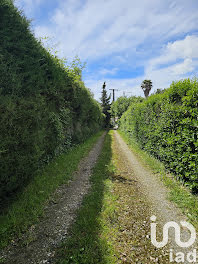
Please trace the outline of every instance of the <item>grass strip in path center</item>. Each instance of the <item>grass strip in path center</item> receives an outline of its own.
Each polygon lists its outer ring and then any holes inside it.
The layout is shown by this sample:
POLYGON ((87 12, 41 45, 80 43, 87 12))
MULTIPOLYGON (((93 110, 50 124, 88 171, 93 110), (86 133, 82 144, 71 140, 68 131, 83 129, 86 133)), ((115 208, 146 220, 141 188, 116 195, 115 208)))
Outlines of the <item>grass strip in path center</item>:
POLYGON ((116 221, 115 208, 115 203, 116 197, 111 194, 111 182, 109 178, 111 173, 111 136, 107 133, 104 143, 103 148, 92 174, 91 179, 91 188, 89 193, 85 197, 77 215, 76 221, 71 228, 69 237, 61 246, 58 250, 56 255, 57 259, 56 263, 63 264, 71 263, 88 264, 116 263, 116 256, 114 256, 114 252, 109 237, 114 235, 115 231, 112 224, 116 221))
POLYGON ((69 236, 56 252, 56 264, 119 264, 124 263, 128 264, 137 263, 150 263, 157 259, 161 261, 160 263, 167 263, 167 253, 161 250, 157 250, 151 245, 151 241, 147 236, 150 231, 150 216, 152 215, 146 201, 131 177, 131 172, 122 156, 118 147, 113 137, 113 133, 111 130, 107 135, 104 144, 103 149, 95 166, 91 178, 91 187, 90 191, 84 198, 82 205, 77 214, 76 220, 69 232, 69 236))

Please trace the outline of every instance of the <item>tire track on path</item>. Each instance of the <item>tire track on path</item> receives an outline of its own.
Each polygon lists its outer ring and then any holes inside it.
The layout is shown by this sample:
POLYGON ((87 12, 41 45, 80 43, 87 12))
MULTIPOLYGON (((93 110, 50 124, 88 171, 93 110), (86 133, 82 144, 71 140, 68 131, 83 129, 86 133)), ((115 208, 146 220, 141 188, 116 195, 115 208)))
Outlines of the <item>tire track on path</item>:
POLYGON ((44 216, 39 223, 31 227, 16 244, 13 244, 1 252, 0 256, 5 259, 4 264, 33 264, 52 263, 56 247, 67 237, 69 228, 75 219, 76 213, 81 204, 83 198, 88 191, 90 187, 89 179, 95 164, 101 151, 104 139, 106 133, 104 133, 97 142, 89 153, 88 156, 82 159, 78 167, 78 171, 75 172, 72 180, 67 185, 63 185, 58 188, 54 194, 50 202, 45 209, 44 216), (30 240, 32 241, 26 246, 24 241, 30 240))
MULTIPOLYGON (((144 228, 147 232, 148 237, 150 234, 150 217, 154 214, 157 218, 156 222, 157 224, 158 240, 162 240, 162 229, 164 224, 170 221, 173 221, 179 224, 182 221, 188 221, 186 216, 184 216, 179 208, 174 204, 168 200, 168 190, 160 180, 158 176, 154 174, 148 169, 144 167, 135 154, 131 151, 118 132, 114 130, 114 151, 116 152, 118 165, 116 165, 120 171, 120 174, 118 180, 122 178, 122 184, 127 182, 134 187, 134 200, 137 206, 132 205, 134 211, 134 220, 130 228, 133 232, 132 238, 138 241, 139 245, 138 249, 140 252, 137 257, 136 261, 131 263, 170 263, 170 262, 163 261, 158 258, 152 258, 152 254, 149 262, 148 253, 144 241, 145 234, 140 229, 144 228), (140 255, 141 252, 145 256, 143 261, 140 255), (142 243, 139 236, 143 236, 142 243)), ((185 255, 189 252, 197 248, 196 242, 192 247, 186 248, 178 247, 175 242, 175 233, 173 227, 169 231, 169 243, 164 249, 166 252, 173 248, 173 252, 183 252, 185 255)), ((187 228, 181 227, 181 241, 188 241, 190 237, 190 233, 187 228)), ((134 248, 134 255, 136 255, 137 249, 134 248)), ((179 262, 182 263, 191 263, 185 260, 185 262, 179 262)), ((128 192, 126 184, 126 194, 128 192)), ((130 219, 133 219, 132 215, 130 219)), ((130 213, 130 209, 128 213, 130 213)), ((129 224, 128 227, 130 229, 129 224)))

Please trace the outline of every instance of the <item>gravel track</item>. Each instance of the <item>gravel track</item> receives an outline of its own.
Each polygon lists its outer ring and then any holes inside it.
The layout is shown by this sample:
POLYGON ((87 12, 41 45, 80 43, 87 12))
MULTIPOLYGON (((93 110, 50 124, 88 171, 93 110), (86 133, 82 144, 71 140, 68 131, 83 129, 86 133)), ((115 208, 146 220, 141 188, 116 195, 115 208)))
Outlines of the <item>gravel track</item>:
MULTIPOLYGON (((119 151, 119 156, 128 164, 126 165, 131 172, 131 179, 134 180, 136 185, 138 186, 139 190, 137 195, 141 195, 150 208, 150 217, 154 214, 157 218, 156 222, 158 230, 162 230, 164 224, 170 221, 174 221, 180 225, 180 221, 188 221, 186 217, 182 213, 180 209, 173 203, 168 200, 168 195, 169 191, 160 180, 158 176, 154 174, 147 168, 145 168, 135 154, 129 148, 120 135, 116 130, 114 136, 115 143, 119 151)), ((197 249, 197 242, 192 247, 188 248, 182 248, 177 246, 175 242, 175 233, 173 227, 169 231, 169 241, 167 249, 173 249, 173 252, 182 252, 186 254, 194 249, 197 249)), ((190 237, 190 233, 187 228, 181 227, 181 241, 188 241, 190 237)), ((179 263, 190 263, 186 261, 184 261, 179 263)))
MULTIPOLYGON (((168 190, 160 180, 158 176, 154 174, 147 168, 145 168, 137 157, 129 148, 119 134, 115 130, 112 149, 117 157, 119 174, 114 176, 113 180, 115 183, 114 193, 120 196, 118 203, 120 209, 118 219, 119 226, 118 237, 116 244, 120 257, 118 263, 141 264, 159 263, 163 264, 170 263, 167 259, 167 250, 172 249, 176 252, 182 252, 186 253, 197 247, 193 244, 193 248, 182 249, 177 246, 175 242, 175 236, 174 229, 169 230, 169 244, 163 249, 157 249, 151 246, 150 239, 150 218, 153 214, 157 217, 158 239, 162 238, 162 226, 169 221, 174 221, 179 224, 182 221, 187 221, 187 219, 176 205, 168 200, 168 190)), ((67 185, 63 185, 57 189, 52 198, 46 207, 44 216, 37 225, 31 227, 24 235, 22 239, 12 244, 2 252, 1 256, 5 258, 4 264, 31 264, 54 263, 54 258, 55 250, 63 240, 67 238, 69 229, 75 220, 77 210, 80 206, 84 196, 88 191, 90 187, 89 179, 95 164, 101 151, 105 135, 104 133, 87 156, 80 163, 77 172, 74 173, 73 178, 67 185)), ((183 228, 181 240, 186 242, 190 236, 189 230, 183 228)), ((190 263, 186 261, 184 263, 190 263)))
POLYGON ((105 135, 104 133, 89 153, 88 156, 82 159, 78 167, 78 171, 74 173, 73 178, 67 185, 63 185, 58 188, 54 194, 50 202, 45 209, 44 218, 36 225, 31 227, 21 240, 11 245, 0 254, 5 260, 3 263, 8 264, 30 264, 53 263, 54 251, 61 241, 67 237, 69 228, 75 219, 77 210, 80 206, 84 196, 88 192, 90 185, 89 180, 93 168, 101 151, 105 135), (29 239, 31 242, 24 246, 24 241, 28 241, 29 239))

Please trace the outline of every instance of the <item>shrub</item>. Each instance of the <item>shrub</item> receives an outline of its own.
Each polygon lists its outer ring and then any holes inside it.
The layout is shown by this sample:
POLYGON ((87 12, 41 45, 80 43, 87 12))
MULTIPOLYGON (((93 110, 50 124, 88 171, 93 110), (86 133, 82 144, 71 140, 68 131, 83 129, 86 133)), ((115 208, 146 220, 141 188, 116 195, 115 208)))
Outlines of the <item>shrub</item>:
POLYGON ((102 113, 99 105, 93 98, 90 92, 81 80, 81 70, 78 63, 74 62, 71 67, 67 66, 59 59, 48 52, 34 36, 30 29, 29 23, 22 13, 15 8, 11 0, 1 0, 0 5, 0 33, 1 37, 0 56, 0 199, 22 187, 32 178, 37 170, 47 162, 49 162, 53 157, 70 148, 72 144, 80 142, 92 134, 100 129, 103 121, 102 113))
POLYGON ((144 102, 132 105, 122 116, 120 129, 138 141, 141 147, 163 162, 169 170, 177 175, 177 177, 188 184, 192 188, 193 192, 198 192, 198 137, 198 83, 197 79, 186 79, 177 82, 173 82, 169 89, 166 89, 163 94, 156 94, 151 96, 146 100, 144 102))

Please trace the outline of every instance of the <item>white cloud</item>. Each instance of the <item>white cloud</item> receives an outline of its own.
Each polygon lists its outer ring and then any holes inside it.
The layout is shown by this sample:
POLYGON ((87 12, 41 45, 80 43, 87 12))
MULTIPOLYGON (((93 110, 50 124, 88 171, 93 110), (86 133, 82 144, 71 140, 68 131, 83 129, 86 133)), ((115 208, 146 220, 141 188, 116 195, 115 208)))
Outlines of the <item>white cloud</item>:
POLYGON ((35 35, 39 37, 44 38, 46 37, 50 39, 54 39, 54 35, 52 30, 51 29, 44 26, 37 26, 35 29, 35 35))
POLYGON ((97 73, 100 75, 115 75, 117 73, 118 69, 119 68, 105 69, 106 68, 102 69, 97 73))
MULTIPOLYGON (((198 69, 198 37, 195 35, 191 35, 181 40, 169 43, 161 50, 161 54, 157 57, 152 59, 145 62, 145 74, 142 76, 137 78, 119 79, 108 79, 107 82, 110 86, 114 88, 119 89, 118 95, 121 96, 125 90, 125 92, 131 92, 131 95, 139 95, 143 96, 143 93, 140 87, 141 83, 144 79, 151 79, 153 83, 153 92, 159 88, 165 88, 169 87, 172 82, 192 75, 192 73, 198 69), (169 64, 162 68, 160 66, 165 63, 169 64), (183 61, 176 62, 178 58, 183 61)), ((94 93, 96 94, 96 99, 98 99, 100 94, 98 91, 101 89, 103 80, 86 80, 84 84, 92 85, 94 93)))
POLYGON ((187 60, 189 64, 189 60, 191 60, 191 65, 193 57, 194 59, 198 58, 198 36, 194 35, 187 35, 183 40, 179 40, 174 42, 170 42, 162 49, 161 54, 159 57, 155 58, 150 61, 150 67, 154 68, 160 65, 161 65, 174 62, 178 59, 180 59, 187 60))
POLYGON ((192 59, 186 59, 181 63, 177 64, 173 66, 172 65, 173 75, 184 75, 184 74, 192 72, 194 70, 193 63, 192 59))
MULTIPOLYGON (((160 0, 141 0, 137 1, 123 0, 57 0, 57 8, 51 11, 51 20, 43 22, 35 27, 35 36, 40 37, 45 36, 54 37, 52 41, 52 46, 57 42, 57 49, 60 55, 69 59, 78 54, 82 61, 86 61, 90 64, 95 64, 94 70, 90 69, 91 75, 86 78, 85 84, 93 90, 96 94, 96 98, 99 98, 104 75, 107 83, 112 88, 120 89, 120 96, 124 91, 139 95, 143 95, 140 86, 142 81, 147 78, 153 81, 154 89, 168 87, 173 80, 177 80, 195 72, 197 68, 198 48, 198 36, 191 32, 197 31, 198 15, 198 2, 194 0, 160 0), (119 76, 120 65, 127 65, 128 71, 132 71, 136 65, 144 67, 144 73, 141 77, 135 78, 120 79, 119 76), (106 65, 101 66, 104 59, 107 61, 106 65), (91 76, 97 76, 98 80, 92 79, 91 76), (112 75, 115 77, 106 79, 106 78, 112 75), (100 60, 100 66, 97 66, 100 60)), ((25 9, 27 13, 37 8, 43 2, 47 4, 49 0, 16 0, 16 3, 25 9)))
MULTIPOLYGON (((56 41, 60 43, 59 49, 63 55, 72 56, 77 53, 83 60, 96 60, 103 57, 115 55, 118 53, 128 51, 131 57, 136 51, 137 46, 151 41, 153 45, 160 45, 170 37, 197 29, 198 14, 196 9, 191 8, 193 1, 189 0, 188 2, 180 0, 175 1, 174 6, 170 0, 163 1, 151 0, 150 1, 144 0, 135 1, 127 0, 88 0, 84 1, 76 0, 72 0, 64 1, 62 0, 57 8, 53 12, 50 23, 48 22, 41 26, 47 32, 53 32, 56 41)), ((36 35, 39 36, 43 33, 36 28, 36 35)))
POLYGON ((145 67, 145 79, 148 78, 153 80, 153 85, 155 89, 160 88, 164 88, 169 87, 172 81, 174 81, 190 76, 193 72, 195 73, 197 69, 198 65, 198 36, 194 35, 186 37, 182 40, 175 41, 171 43, 170 42, 161 50, 161 54, 158 57, 151 59, 145 67))
POLYGON ((24 10, 25 14, 29 17, 29 16, 31 17, 34 13, 34 12, 43 1, 46 1, 44 0, 14 0, 15 6, 16 6, 20 9, 24 10))

